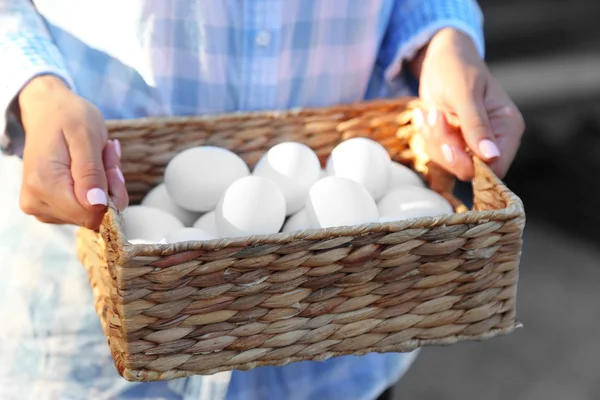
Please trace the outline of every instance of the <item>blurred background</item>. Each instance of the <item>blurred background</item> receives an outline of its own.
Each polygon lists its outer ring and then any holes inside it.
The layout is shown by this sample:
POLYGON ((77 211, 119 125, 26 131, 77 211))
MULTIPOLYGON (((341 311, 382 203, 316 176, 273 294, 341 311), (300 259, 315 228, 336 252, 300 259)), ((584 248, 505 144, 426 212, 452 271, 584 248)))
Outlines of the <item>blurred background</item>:
POLYGON ((400 400, 575 400, 600 399, 600 340, 600 180, 600 0, 479 0, 486 22, 487 60, 492 71, 524 114, 528 128, 519 154, 505 182, 524 201, 527 215, 524 252, 521 264, 517 317, 525 326, 511 335, 482 342, 424 349, 412 368, 394 390, 394 398, 400 400))

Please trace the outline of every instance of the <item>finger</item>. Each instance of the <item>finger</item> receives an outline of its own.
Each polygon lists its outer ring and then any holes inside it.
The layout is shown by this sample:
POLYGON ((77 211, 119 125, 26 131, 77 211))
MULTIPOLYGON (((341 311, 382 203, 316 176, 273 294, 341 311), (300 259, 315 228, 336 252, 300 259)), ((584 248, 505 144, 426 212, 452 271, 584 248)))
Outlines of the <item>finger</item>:
POLYGON ((125 184, 124 176, 123 175, 118 164, 118 156, 115 142, 109 141, 103 152, 103 160, 106 170, 109 193, 114 204, 119 210, 123 210, 128 204, 129 199, 125 184))
POLYGON ((118 139, 114 139, 113 141, 117 157, 118 157, 120 163, 121 155, 122 157, 121 150, 121 145, 119 140, 118 139))
POLYGON ((509 100, 509 104, 491 113, 490 118, 492 127, 497 136, 496 140, 500 149, 502 149, 502 156, 489 164, 494 173, 501 179, 505 177, 519 149, 523 134, 525 130, 525 124, 521 113, 513 103, 509 100))
POLYGON ((81 129, 70 132, 65 132, 65 136, 69 148, 71 159, 71 173, 74 183, 74 192, 77 199, 84 208, 93 213, 104 212, 106 208, 108 200, 107 194, 108 190, 105 168, 103 164, 102 155, 106 142, 106 134, 105 127, 100 124, 82 129, 88 129, 97 130, 94 132, 87 132, 81 129))
POLYGON ((39 215, 34 217, 40 222, 46 224, 63 225, 67 223, 50 216, 44 215, 39 215))
POLYGON ((109 192, 112 200, 118 210, 123 211, 128 205, 129 201, 128 192, 127 192, 122 173, 118 167, 107 172, 107 176, 109 188, 109 192))
POLYGON ((119 165, 119 158, 117 152, 117 147, 116 142, 112 140, 108 140, 102 151, 102 160, 105 170, 109 170, 113 169, 119 165))
MULTIPOLYGON (((115 140, 108 140, 107 145, 108 146, 109 145, 114 148, 114 154, 116 155, 116 159, 115 162, 117 166, 121 167, 121 145, 119 140, 117 139, 113 139, 115 140)), ((105 169, 113 169, 106 166, 106 160, 104 160, 104 153, 103 155, 103 159, 105 163, 105 169)), ((106 152, 106 148, 105 146, 105 150, 106 152)))
POLYGON ((74 188, 74 180, 70 169, 66 166, 61 169, 52 170, 52 175, 49 175, 48 181, 53 183, 45 196, 48 200, 49 211, 48 215, 65 223, 72 224, 85 227, 89 229, 97 229, 104 215, 104 209, 99 211, 89 210, 83 207, 75 197, 74 188))
POLYGON ((49 211, 49 207, 45 202, 41 201, 39 196, 35 194, 35 189, 30 189, 25 181, 21 187, 20 195, 19 200, 19 206, 23 213, 32 216, 36 216, 40 215, 49 211))
POLYGON ((472 93, 465 95, 462 99, 458 99, 454 107, 456 113, 462 130, 464 139, 471 150, 478 156, 486 161, 491 161, 500 157, 500 152, 493 132, 489 122, 487 110, 484 103, 484 94, 483 90, 477 90, 472 93))
POLYGON ((47 203, 38 199, 26 191, 22 190, 20 195, 19 202, 20 207, 25 214, 32 216, 42 223, 55 224, 64 224, 69 222, 59 219, 52 215, 52 211, 47 203))
POLYGON ((91 229, 97 229, 104 215, 105 206, 93 208, 85 207, 77 197, 77 193, 75 187, 76 180, 73 174, 73 160, 78 155, 70 149, 78 147, 69 144, 69 138, 73 144, 72 137, 65 132, 62 134, 63 141, 55 143, 49 144, 49 149, 52 156, 47 166, 43 165, 38 165, 38 170, 37 175, 41 176, 44 182, 42 198, 47 199, 49 210, 46 214, 65 223, 81 226, 91 229), (68 160, 71 162, 64 162, 68 160))
POLYGON ((80 206, 73 194, 72 180, 68 163, 69 157, 65 142, 53 140, 43 141, 50 136, 41 136, 35 144, 25 148, 23 159, 23 176, 19 201, 20 208, 25 214, 59 222, 77 224, 85 219, 87 211, 80 206), (39 154, 44 153, 48 155, 48 159, 43 161, 39 154))
POLYGON ((466 145, 460 134, 459 130, 449 124, 445 114, 433 106, 429 109, 426 120, 426 126, 423 130, 426 144, 426 150, 432 159, 446 170, 454 175, 459 179, 464 181, 472 179, 473 175, 473 166, 472 159, 465 150, 466 145))
POLYGON ((75 182, 72 171, 83 170, 77 167, 77 162, 84 158, 77 155, 77 151, 73 152, 74 157, 71 156, 71 149, 78 149, 78 143, 83 141, 81 133, 87 134, 86 130, 78 128, 67 130, 56 127, 48 127, 42 124, 30 127, 28 138, 36 138, 25 145, 23 157, 23 185, 22 189, 26 200, 31 203, 24 207, 30 215, 39 215, 66 223, 94 228, 97 220, 101 219, 103 211, 95 211, 84 208, 75 193, 75 182), (42 206, 34 204, 26 198, 34 198, 43 202, 48 206, 43 211, 39 210, 42 206), (75 158, 76 163, 73 167, 73 158, 75 158), (79 137, 74 135, 79 133, 79 137))

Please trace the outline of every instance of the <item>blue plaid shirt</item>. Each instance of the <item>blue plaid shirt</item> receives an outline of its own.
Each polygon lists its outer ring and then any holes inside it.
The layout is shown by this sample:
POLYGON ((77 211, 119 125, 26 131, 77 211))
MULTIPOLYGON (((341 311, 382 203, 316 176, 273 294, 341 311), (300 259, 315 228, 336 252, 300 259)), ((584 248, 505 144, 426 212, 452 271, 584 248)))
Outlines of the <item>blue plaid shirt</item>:
MULTIPOLYGON (((475 0, 247 0, 36 0, 0 1, 0 111, 5 111, 16 94, 33 76, 53 73, 66 81, 74 91, 97 106, 107 120, 162 115, 187 115, 324 105, 412 93, 403 64, 442 27, 456 27, 471 36, 483 56, 482 16, 475 0)), ((301 362, 282 367, 268 367, 162 382, 139 384, 125 382, 116 373, 94 309, 87 278, 74 253, 74 228, 42 225, 18 210, 19 158, 0 157, 0 184, 4 188, 0 202, 0 257, 4 273, 0 285, 0 320, 6 322, 0 331, 0 399, 204 399, 208 400, 297 399, 373 399, 403 375, 417 353, 338 357, 324 362, 301 362)))

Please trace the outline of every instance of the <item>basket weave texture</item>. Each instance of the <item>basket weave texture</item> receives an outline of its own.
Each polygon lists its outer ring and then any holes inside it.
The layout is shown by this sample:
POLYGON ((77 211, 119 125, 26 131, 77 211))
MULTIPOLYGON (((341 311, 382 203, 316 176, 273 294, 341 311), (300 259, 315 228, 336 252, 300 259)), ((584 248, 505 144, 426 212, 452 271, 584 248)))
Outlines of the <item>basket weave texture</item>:
POLYGON ((411 123, 412 112, 419 100, 407 98, 274 113, 233 114, 205 117, 108 121, 109 135, 122 141, 122 167, 133 203, 161 181, 166 163, 177 153, 192 146, 215 145, 235 151, 252 166, 269 147, 284 141, 300 141, 315 149, 323 163, 334 146, 345 139, 364 135, 382 143, 394 159, 414 168, 455 206, 456 214, 385 223, 166 245, 132 245, 123 236, 120 212, 110 206, 98 232, 80 229, 77 242, 79 258, 87 269, 95 300, 95 305, 119 373, 129 381, 152 381, 270 365, 282 365, 303 360, 323 360, 335 356, 376 352, 406 352, 425 345, 444 345, 466 340, 481 340, 512 332, 516 327, 516 295, 525 216, 522 202, 479 160, 475 158, 474 210, 467 210, 452 194, 454 179, 426 159, 419 133, 411 123))

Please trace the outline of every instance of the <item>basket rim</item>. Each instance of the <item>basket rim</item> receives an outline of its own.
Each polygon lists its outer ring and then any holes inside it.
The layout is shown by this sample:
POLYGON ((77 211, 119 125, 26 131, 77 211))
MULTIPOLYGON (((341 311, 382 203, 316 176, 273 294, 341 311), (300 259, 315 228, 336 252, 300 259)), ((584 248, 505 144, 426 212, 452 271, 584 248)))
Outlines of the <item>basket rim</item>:
MULTIPOLYGON (((293 116, 301 116, 304 114, 324 114, 324 107, 313 106, 315 107, 297 107, 286 109, 256 110, 252 111, 236 111, 210 114, 179 116, 169 116, 171 115, 105 120, 105 124, 108 130, 127 128, 140 128, 158 124, 161 125, 178 124, 194 122, 201 122, 228 121, 252 117, 274 118, 275 119, 293 116)), ((403 106, 408 109, 416 107, 421 101, 418 97, 410 96, 402 96, 404 97, 363 100, 354 102, 342 103, 327 107, 328 110, 345 110, 371 108, 386 106, 394 107, 403 106)))

